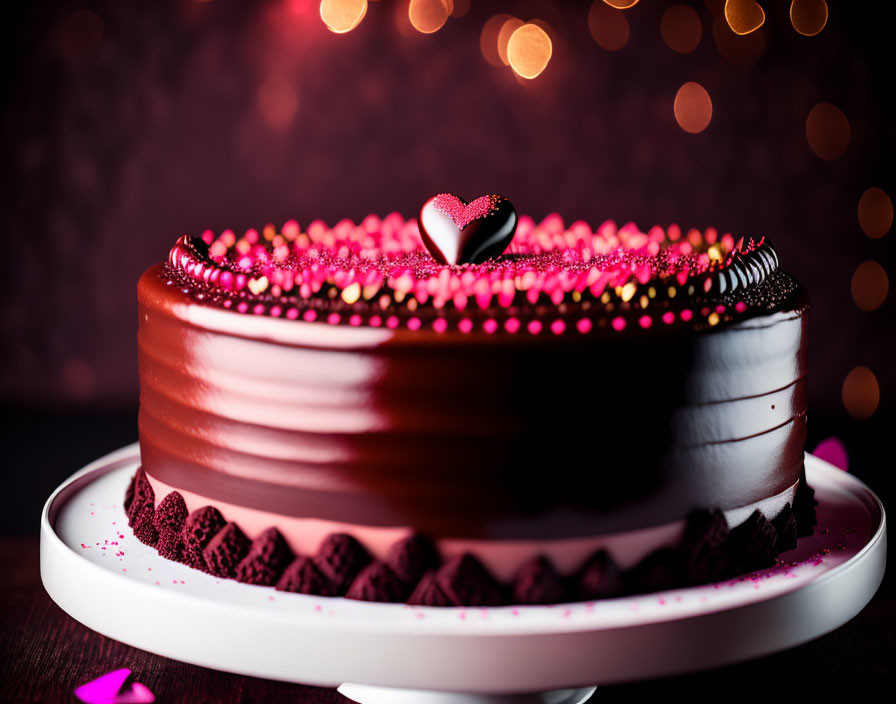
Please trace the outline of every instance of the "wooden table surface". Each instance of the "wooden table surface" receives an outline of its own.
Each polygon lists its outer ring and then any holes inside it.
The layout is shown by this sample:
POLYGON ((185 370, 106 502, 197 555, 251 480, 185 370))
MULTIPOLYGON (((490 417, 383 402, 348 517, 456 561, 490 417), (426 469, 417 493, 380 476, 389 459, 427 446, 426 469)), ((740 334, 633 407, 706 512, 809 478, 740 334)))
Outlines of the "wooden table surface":
MULTIPOLYGON (((40 583, 38 537, 34 536, 0 538, 0 601, 2 608, 0 655, 0 702, 74 702, 73 688, 111 670, 127 666, 157 697, 157 701, 203 703, 293 702, 321 704, 349 702, 333 690, 282 683, 219 672, 174 661, 130 647, 97 634, 72 619, 51 601, 40 583)), ((630 701, 686 698, 690 700, 730 698, 731 693, 760 702, 785 694, 825 698, 836 692, 893 691, 896 678, 896 602, 888 581, 862 614, 833 633, 795 649, 748 663, 693 675, 601 688, 593 701, 630 701)))

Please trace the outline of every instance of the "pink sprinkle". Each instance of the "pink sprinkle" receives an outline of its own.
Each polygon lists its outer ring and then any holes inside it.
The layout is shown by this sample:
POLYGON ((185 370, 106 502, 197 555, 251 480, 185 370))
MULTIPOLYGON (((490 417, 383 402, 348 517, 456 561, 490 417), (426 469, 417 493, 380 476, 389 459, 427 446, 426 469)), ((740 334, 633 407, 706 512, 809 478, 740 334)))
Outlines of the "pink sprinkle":
POLYGON ((432 202, 435 210, 451 218, 459 229, 463 229, 474 220, 488 215, 494 207, 494 199, 490 196, 482 196, 465 205, 459 198, 450 194, 439 194, 433 198, 432 202))
POLYGON ((622 331, 626 326, 626 322, 624 318, 620 317, 617 317, 613 319, 611 324, 614 330, 618 331, 622 331))
POLYGON ((744 301, 740 301, 736 303, 735 308, 736 312, 741 313, 742 313, 747 309, 747 305, 744 301))
POLYGON ((639 318, 639 324, 642 328, 646 329, 652 326, 652 318, 648 315, 644 315, 639 318))
POLYGON ((399 319, 395 316, 389 316, 386 320, 386 327, 390 329, 396 329, 399 324, 399 319))
POLYGON ((243 313, 245 313, 248 309, 248 304, 244 301, 238 304, 237 308, 238 312, 243 313))
POLYGON ((680 316, 681 320, 686 322, 691 320, 693 316, 693 312, 689 309, 685 309, 681 311, 680 316))
POLYGON ((342 317, 336 312, 330 314, 327 318, 327 322, 332 325, 335 325, 339 323, 342 317))
POLYGON ((576 326, 579 332, 584 334, 589 332, 592 328, 591 319, 583 318, 578 321, 576 326))
POLYGON ((270 315, 274 317, 280 317, 280 316, 282 312, 282 308, 279 305, 275 305, 271 307, 270 311, 270 315))
POLYGON ((512 316, 505 321, 505 330, 512 334, 516 333, 520 327, 520 321, 512 316))
POLYGON ((530 321, 527 325, 527 329, 529 333, 534 335, 540 333, 542 329, 542 324, 539 320, 535 319, 530 321))
POLYGON ((256 304, 253 308, 253 313, 257 315, 262 315, 265 311, 265 309, 263 305, 259 303, 260 304, 256 304))
POLYGON ((444 333, 447 328, 447 321, 443 318, 437 318, 433 323, 432 327, 436 332, 440 333, 444 333))
POLYGON ((724 313, 725 311, 725 306, 720 304, 715 308, 716 313, 720 314, 720 315, 724 313))
POLYGON ((413 317, 407 320, 407 328, 414 331, 420 329, 421 323, 420 319, 416 317, 413 317))
POLYGON ((490 318, 483 322, 483 328, 485 332, 489 334, 493 334, 497 331, 498 327, 498 322, 494 319, 490 318))
POLYGON ((674 313, 670 311, 666 311, 662 317, 662 321, 666 324, 672 324, 675 318, 674 313))
POLYGON ((294 308, 289 308, 286 312, 286 318, 290 320, 297 320, 299 313, 298 309, 294 308))
POLYGON ((349 319, 349 324, 356 327, 361 325, 362 319, 359 314, 352 314, 349 319))
POLYGON ((466 333, 471 332, 473 327, 473 323, 471 319, 467 318, 463 318, 458 324, 458 328, 461 332, 466 333))
POLYGON ((382 320, 379 315, 374 315, 368 320, 368 324, 372 327, 377 328, 382 325, 382 320))
POLYGON ((566 326, 563 320, 558 319, 552 322, 551 327, 551 331, 556 335, 562 334, 565 330, 566 326))

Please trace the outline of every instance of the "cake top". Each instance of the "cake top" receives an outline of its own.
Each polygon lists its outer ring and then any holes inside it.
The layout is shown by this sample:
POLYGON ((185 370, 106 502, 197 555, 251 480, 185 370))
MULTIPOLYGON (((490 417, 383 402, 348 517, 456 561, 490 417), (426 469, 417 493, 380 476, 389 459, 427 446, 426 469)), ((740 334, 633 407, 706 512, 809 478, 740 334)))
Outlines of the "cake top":
MULTIPOLYGON (((800 286, 779 268, 778 256, 768 239, 738 239, 710 228, 704 231, 655 226, 644 232, 631 222, 621 227, 608 220, 595 229, 581 220, 568 225, 555 213, 537 223, 529 216, 513 217, 516 232, 498 245, 492 242, 490 257, 476 263, 440 263, 423 245, 418 221, 393 213, 383 218, 371 214, 357 224, 345 219, 331 227, 317 220, 302 229, 296 221, 245 232, 240 238, 232 231, 180 237, 172 249, 163 276, 195 301, 243 314, 343 325, 418 330, 503 333, 560 334, 687 327, 706 329, 779 308, 800 286)), ((466 204, 451 212, 452 204, 443 200, 439 205, 461 230, 483 214, 500 213, 500 200, 466 204)))

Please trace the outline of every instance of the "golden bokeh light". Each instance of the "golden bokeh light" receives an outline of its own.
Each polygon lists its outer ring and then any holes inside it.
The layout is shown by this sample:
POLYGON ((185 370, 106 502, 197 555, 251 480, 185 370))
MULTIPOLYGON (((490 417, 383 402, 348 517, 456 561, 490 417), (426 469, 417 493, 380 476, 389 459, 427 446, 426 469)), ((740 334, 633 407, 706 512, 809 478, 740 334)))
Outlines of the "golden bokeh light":
POLYGON ((501 66, 505 65, 498 51, 498 37, 501 29, 507 20, 512 19, 511 15, 504 13, 499 13, 488 19, 483 26, 480 36, 480 48, 483 55, 487 62, 494 66, 501 66))
POLYGON ((685 54, 693 51, 699 43, 702 35, 702 27, 699 15, 690 6, 682 4, 675 4, 666 9, 662 17, 660 27, 663 39, 667 46, 674 51, 685 54))
POLYGON ((366 14, 367 8, 367 0, 321 0, 320 7, 320 14, 321 18, 330 31, 341 34, 349 32, 359 25, 366 14))
POLYGON ((860 227, 867 236, 874 239, 880 238, 887 234, 892 225, 894 217, 894 211, 892 202, 888 195, 881 189, 876 187, 871 187, 864 192, 859 201, 858 210, 858 216, 860 227))
POLYGON ((503 24, 500 29, 497 38, 497 50, 500 60, 504 65, 508 65, 509 61, 507 55, 507 48, 511 35, 519 28, 526 24, 521 20, 515 17, 509 17, 503 24))
POLYGON ((408 8, 408 15, 411 25, 419 32, 425 34, 431 34, 442 28, 450 16, 453 9, 453 3, 449 3, 448 0, 410 0, 408 8))
POLYGON ((640 0, 603 0, 606 4, 616 9, 621 10, 629 9, 637 4, 640 0))
POLYGON ((763 31, 755 31, 746 35, 739 35, 733 32, 723 17, 718 15, 713 22, 713 38, 719 52, 725 59, 734 64, 743 67, 752 66, 760 57, 765 47, 765 39, 763 31))
POLYGON ((676 95, 673 108, 676 121, 684 131, 694 134, 701 132, 709 125, 712 115, 712 102, 708 92, 697 82, 688 82, 681 86, 676 95))
POLYGON ((515 30, 510 37, 507 47, 507 53, 508 63, 515 73, 523 78, 532 79, 538 76, 548 66, 552 53, 552 42, 546 31, 538 25, 533 23, 527 23, 515 30))
POLYGON ((724 17, 733 32, 740 35, 746 35, 760 28, 765 23, 765 13, 761 6, 754 0, 726 0, 724 7, 724 17))
POLYGON ((629 38, 629 24, 623 12, 607 5, 601 0, 594 0, 589 11, 588 22, 590 31, 596 43, 607 51, 618 51, 625 46, 629 38))
POLYGON ((793 0, 790 9, 790 17, 792 25, 797 32, 806 36, 814 36, 820 33, 826 25, 828 17, 828 8, 825 0, 793 0))
POLYGON ((851 282, 851 293, 856 304, 862 311, 872 311, 880 307, 886 299, 889 286, 888 278, 885 270, 878 262, 868 260, 859 265, 853 275, 851 282))
POLYGON ((866 367, 860 366, 851 370, 844 380, 842 387, 842 401, 848 413, 857 420, 864 420, 871 417, 877 409, 880 399, 880 392, 878 382, 873 372, 866 367))
POLYGON ((826 160, 834 160, 840 157, 846 150, 850 140, 851 132, 849 122, 843 112, 833 105, 828 103, 818 103, 809 113, 806 123, 806 137, 812 151, 820 158, 826 160))

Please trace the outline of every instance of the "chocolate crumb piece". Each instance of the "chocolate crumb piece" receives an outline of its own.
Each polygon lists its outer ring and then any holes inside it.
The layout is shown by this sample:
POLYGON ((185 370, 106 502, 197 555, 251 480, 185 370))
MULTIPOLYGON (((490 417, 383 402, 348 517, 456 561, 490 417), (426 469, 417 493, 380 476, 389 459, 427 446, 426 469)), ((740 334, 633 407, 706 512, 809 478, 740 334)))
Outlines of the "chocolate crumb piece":
POLYGON ((446 562, 436 573, 435 578, 439 587, 453 606, 497 606, 504 602, 501 587, 483 565, 472 555, 465 553, 446 562))
POLYGON ((690 586, 712 582, 722 578, 728 574, 731 566, 726 543, 730 533, 726 518, 719 509, 713 511, 701 510, 693 511, 687 516, 682 548, 685 558, 685 583, 690 586))
POLYGON ((333 587, 337 596, 345 593, 352 581, 364 566, 370 562, 370 556, 357 540, 348 534, 334 533, 327 536, 320 546, 314 558, 316 566, 333 587))
MULTIPOLYGON (((158 533, 153 524, 154 514, 153 502, 149 501, 144 501, 139 504, 143 507, 134 513, 134 520, 132 525, 135 537, 141 542, 150 546, 155 546, 158 540, 158 533)), ((136 502, 131 506, 137 506, 136 502)))
POLYGON ((215 534, 203 551, 203 555, 209 572, 217 577, 230 578, 235 577, 236 566, 248 551, 250 544, 249 540, 238 526, 233 522, 228 522, 222 529, 215 534))
POLYGON ((798 537, 806 537, 812 534, 817 523, 816 510, 817 502, 814 497, 814 490, 808 484, 806 479, 805 468, 803 467, 794 498, 793 510, 797 521, 798 537))
POLYGON ((134 491, 127 512, 129 524, 133 529, 137 518, 143 508, 144 504, 149 504, 153 509, 155 504, 155 499, 154 492, 150 484, 142 467, 139 467, 134 478, 134 491))
POLYGON ((289 564, 276 584, 276 589, 282 591, 323 596, 332 596, 336 594, 332 586, 316 566, 314 560, 306 556, 299 556, 289 564))
POLYGON ((441 588, 436 577, 436 572, 432 570, 425 573, 421 578, 413 592, 406 602, 410 605, 430 606, 439 607, 447 607, 455 605, 450 601, 448 597, 441 588))
POLYGON ((622 571, 607 551, 600 550, 589 558, 579 571, 577 578, 577 595, 580 600, 589 600, 615 597, 624 593, 624 583, 622 571))
POLYGON ((218 533, 225 526, 225 520, 219 511, 210 505, 195 510, 189 515, 184 524, 181 535, 183 544, 182 561, 190 567, 208 572, 208 568, 202 553, 214 535, 218 533))
POLYGON ((157 549, 161 557, 171 560, 181 561, 184 547, 181 533, 185 522, 188 516, 188 511, 183 498, 179 492, 170 492, 159 504, 155 511, 153 524, 158 533, 157 549))
POLYGON ((685 556, 682 551, 667 547, 663 547, 654 551, 644 558, 626 575, 627 591, 635 593, 648 593, 667 590, 681 587, 685 582, 685 573, 686 563, 685 556))
POLYGON ((295 557, 281 534, 274 526, 267 529, 254 539, 247 554, 237 566, 235 574, 237 581, 264 586, 269 586, 275 583, 278 577, 295 557))
POLYGON ((771 522, 777 533, 776 552, 781 553, 793 549, 797 546, 798 524, 794 512, 788 502, 775 519, 771 522))
POLYGON ((354 580, 346 593, 346 598, 374 602, 388 602, 395 603, 403 601, 407 594, 407 587, 395 574, 391 568, 381 562, 375 561, 364 567, 354 580))
POLYGON ((522 567, 513 580, 511 592, 511 602, 515 604, 528 605, 550 604, 564 602, 567 597, 563 582, 548 559, 542 556, 537 556, 528 562, 522 567))
POLYGON ((131 479, 127 487, 123 504, 124 511, 127 515, 134 498, 135 493, 135 489, 136 479, 137 474, 135 474, 131 479))
POLYGON ((776 557, 777 532, 774 526, 764 516, 757 508, 744 523, 732 529, 729 539, 729 543, 736 574, 743 574, 773 565, 776 557))
POLYGON ((394 543, 389 549, 385 562, 401 581, 409 585, 416 584, 427 571, 437 569, 440 562, 436 547, 430 539, 418 533, 415 533, 394 543))

